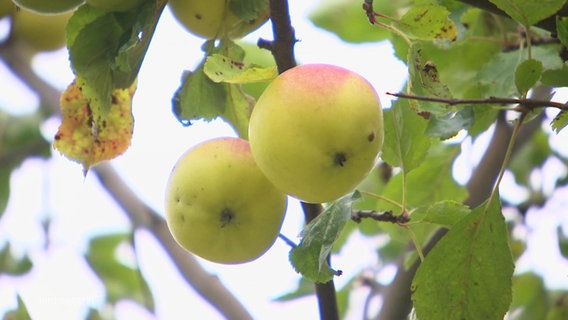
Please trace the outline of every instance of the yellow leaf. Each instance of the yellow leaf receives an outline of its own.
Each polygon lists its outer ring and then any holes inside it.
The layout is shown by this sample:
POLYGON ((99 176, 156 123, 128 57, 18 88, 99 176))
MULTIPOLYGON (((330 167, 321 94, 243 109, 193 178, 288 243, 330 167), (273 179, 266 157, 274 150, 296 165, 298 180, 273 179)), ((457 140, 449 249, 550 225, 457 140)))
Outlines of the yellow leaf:
POLYGON ((60 101, 63 119, 54 141, 54 147, 68 158, 82 164, 85 175, 90 167, 102 161, 112 159, 123 153, 130 145, 134 122, 131 110, 132 97, 136 89, 136 82, 129 89, 114 89, 112 95, 112 104, 109 112, 104 112, 96 103, 85 97, 80 86, 75 81, 62 93, 60 101))

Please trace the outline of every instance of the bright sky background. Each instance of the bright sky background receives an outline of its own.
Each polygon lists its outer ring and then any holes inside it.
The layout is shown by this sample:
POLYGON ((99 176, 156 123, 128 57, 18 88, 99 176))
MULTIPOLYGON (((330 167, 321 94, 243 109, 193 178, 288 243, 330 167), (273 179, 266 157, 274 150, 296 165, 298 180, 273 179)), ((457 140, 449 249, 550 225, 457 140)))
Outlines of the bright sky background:
MULTIPOLYGON (((19 293, 27 304, 34 319, 79 319, 85 316, 86 306, 99 307, 104 300, 103 287, 96 278, 87 276, 92 272, 81 257, 87 246, 87 237, 128 230, 128 221, 120 210, 100 187, 92 174, 83 179, 81 166, 54 153, 53 159, 47 162, 36 160, 27 161, 12 177, 12 195, 7 211, 0 224, 0 244, 10 239, 19 253, 28 252, 37 264, 33 272, 24 278, 0 277, 0 314, 16 305, 15 294, 19 293), (49 233, 50 250, 45 253, 40 220, 48 216, 53 220, 49 233)), ((173 19, 167 8, 163 14, 141 71, 133 108, 136 123, 132 147, 113 163, 136 193, 159 212, 163 212, 165 186, 171 168, 184 151, 200 141, 219 136, 234 136, 232 130, 223 122, 197 123, 190 127, 182 127, 171 112, 171 99, 180 82, 183 69, 192 69, 202 56, 200 49, 202 40, 189 35, 173 19)), ((279 240, 264 256, 253 262, 241 265, 224 266, 203 261, 204 266, 219 277, 250 311, 256 319, 318 319, 317 301, 313 297, 280 304, 270 300, 294 289, 299 278, 288 262, 289 247, 279 240)), ((340 65, 364 75, 377 89, 385 107, 391 104, 384 92, 400 90, 406 76, 406 68, 393 57, 390 46, 383 44, 346 45, 333 35, 315 28, 306 17, 319 1, 304 1, 291 1, 292 22, 299 42, 296 46, 296 57, 303 63, 317 62, 340 65)), ((141 267, 148 280, 155 298, 157 317, 153 317, 131 303, 120 303, 118 319, 216 319, 221 317, 187 286, 156 243, 144 232, 137 235, 141 267)), ((377 263, 371 242, 377 240, 354 237, 347 251, 334 258, 333 265, 344 271, 344 276, 336 279, 338 289, 357 271, 377 263)), ((0 64, 0 105, 10 105, 13 112, 24 113, 32 111, 37 101, 22 85, 7 77, 5 67, 0 64)), ((72 81, 65 50, 38 56, 34 65, 40 73, 62 90, 72 81)), ((301 229, 303 217, 297 202, 291 200, 282 233, 295 240, 301 229)), ((538 246, 550 247, 553 226, 540 222, 538 246)), ((254 43, 258 37, 272 38, 270 23, 248 37, 254 43)), ((46 136, 52 137, 59 123, 55 118, 44 126, 46 136)), ((354 305, 362 305, 366 289, 354 291, 354 305)), ((548 210, 559 217, 568 200, 564 200, 548 210)), ((483 151, 467 147, 463 152, 473 159, 483 151)), ((387 268, 379 277, 382 281, 389 281, 394 269, 387 268)), ((555 264, 567 268, 565 260, 546 260, 547 265, 555 264)), ((123 254, 126 263, 134 261, 134 254, 126 250, 123 254)), ((350 310, 349 318, 361 318, 360 310, 350 310)), ((554 284, 568 285, 568 275, 564 274, 563 282, 554 284)), ((468 165, 476 161, 469 158, 463 162, 468 165)), ((0 35, 7 25, 0 23, 0 35)), ((465 182, 467 173, 460 176, 465 182)))

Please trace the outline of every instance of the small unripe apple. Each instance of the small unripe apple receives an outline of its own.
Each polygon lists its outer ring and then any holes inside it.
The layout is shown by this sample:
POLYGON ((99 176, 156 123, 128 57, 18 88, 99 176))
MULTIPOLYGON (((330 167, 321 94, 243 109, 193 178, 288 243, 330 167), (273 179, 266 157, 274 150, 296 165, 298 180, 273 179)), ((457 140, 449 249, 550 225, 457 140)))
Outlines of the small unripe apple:
POLYGON ((340 67, 322 64, 308 64, 293 68, 279 75, 264 91, 254 107, 249 124, 249 138, 254 157, 259 166, 271 182, 283 191, 303 201, 314 203, 330 202, 352 191, 362 180, 374 166, 383 143, 383 118, 381 106, 376 92, 370 83, 360 75, 340 67))
POLYGON ((247 262, 256 259, 270 248, 279 234, 286 208, 286 195, 269 182, 253 160, 248 141, 238 138, 220 138, 204 142, 188 150, 178 161, 171 173, 166 192, 166 218, 168 226, 175 240, 185 249, 203 258, 214 262, 230 264, 247 262))
POLYGON ((85 0, 12 0, 18 7, 26 9, 37 13, 44 14, 57 14, 62 13, 73 10, 85 2, 85 0))
MULTIPOLYGON (((85 0, 90 6, 106 10, 112 12, 128 11, 133 9, 141 5, 145 0, 85 0)), ((150 0, 148 1, 154 1, 150 0)))
POLYGON ((66 37, 65 28, 69 19, 73 15, 73 11, 69 11, 61 14, 47 15, 39 14, 22 8, 13 14, 12 37, 19 39, 28 44, 31 49, 36 52, 41 51, 50 51, 58 49, 64 46, 66 42, 66 37))
POLYGON ((266 22, 268 18, 268 7, 264 10, 260 11, 255 19, 249 20, 242 20, 231 11, 228 0, 212 0, 208 1, 198 0, 170 0, 168 4, 175 18, 191 33, 199 37, 206 39, 219 39, 226 36, 232 39, 240 38, 256 29, 266 22))

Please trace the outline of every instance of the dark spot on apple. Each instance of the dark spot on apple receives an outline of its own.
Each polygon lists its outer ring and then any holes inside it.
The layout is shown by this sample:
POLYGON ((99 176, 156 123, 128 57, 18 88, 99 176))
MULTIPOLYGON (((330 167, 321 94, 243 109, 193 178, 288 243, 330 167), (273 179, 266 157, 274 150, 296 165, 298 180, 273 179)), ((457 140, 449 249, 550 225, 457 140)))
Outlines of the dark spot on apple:
POLYGON ((376 133, 372 132, 367 136, 368 141, 371 142, 375 139, 375 134, 376 133))
POLYGON ((195 14, 195 18, 198 20, 201 20, 202 19, 202 15, 198 13, 199 14, 195 14))
POLYGON ((234 214, 233 211, 227 208, 226 208, 221 211, 220 220, 221 224, 221 228, 223 228, 229 224, 231 223, 234 218, 234 214))
POLYGON ((346 154, 342 152, 339 152, 335 154, 334 159, 334 164, 343 167, 345 163, 347 160, 346 154))
POLYGON ((185 223, 185 217, 183 214, 179 216, 179 219, 181 223, 185 223))

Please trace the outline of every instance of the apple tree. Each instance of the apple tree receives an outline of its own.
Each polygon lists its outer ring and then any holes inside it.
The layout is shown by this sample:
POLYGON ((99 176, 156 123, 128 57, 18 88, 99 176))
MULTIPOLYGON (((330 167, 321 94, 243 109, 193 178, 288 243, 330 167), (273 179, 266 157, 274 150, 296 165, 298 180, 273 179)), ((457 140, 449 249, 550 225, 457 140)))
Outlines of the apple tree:
MULTIPOLYGON (((319 70, 286 83, 284 74, 301 66, 302 58, 293 51, 303 37, 294 30, 294 17, 286 0, 158 0, 115 2, 108 0, 66 1, 47 7, 42 1, 0 0, 0 14, 9 29, 0 46, 0 56, 4 65, 40 97, 40 107, 31 115, 16 115, 0 110, 0 213, 9 205, 13 171, 29 158, 48 159, 58 152, 80 165, 77 175, 94 175, 128 217, 130 232, 91 237, 84 258, 106 289, 106 306, 88 311, 88 319, 103 319, 118 301, 129 298, 151 312, 155 309, 152 291, 138 265, 123 265, 114 252, 121 246, 136 246, 135 232, 146 229, 161 244, 187 282, 226 319, 252 319, 250 311, 216 278, 210 276, 190 251, 218 262, 241 262, 256 258, 278 240, 288 244, 290 267, 297 272, 298 289, 278 298, 284 302, 315 294, 321 320, 345 318, 349 309, 359 309, 366 319, 568 319, 568 289, 549 285, 548 276, 526 266, 531 259, 549 259, 552 251, 565 266, 568 258, 568 225, 561 209, 566 197, 568 151, 564 143, 567 116, 568 4, 562 0, 439 0, 425 1, 321 0, 308 18, 316 27, 348 44, 388 43, 407 70, 406 83, 396 92, 375 91, 392 99, 362 116, 354 111, 369 101, 361 83, 349 86, 332 76, 321 80, 319 70), (181 79, 168 107, 160 110, 179 120, 179 126, 191 126, 195 121, 220 119, 231 126, 239 140, 239 149, 225 142, 199 153, 188 170, 182 162, 176 169, 183 174, 173 177, 167 207, 177 213, 167 222, 163 211, 153 209, 137 196, 112 166, 112 159, 128 152, 135 126, 132 108, 140 72, 160 18, 168 5, 184 29, 202 40, 201 60, 188 62, 196 67, 179 71, 181 79), (254 219, 284 206, 284 192, 275 187, 290 177, 268 173, 277 156, 303 173, 285 185, 310 185, 308 200, 297 194, 287 200, 299 202, 305 224, 298 239, 279 233, 282 212, 256 225, 269 224, 275 228, 263 243, 242 241, 244 247, 217 246, 212 233, 196 240, 180 222, 192 221, 205 204, 190 202, 206 189, 234 188, 226 192, 239 207, 256 206, 254 219), (360 130, 372 145, 370 169, 328 180, 326 170, 317 171, 319 145, 344 140, 354 147, 360 130), (37 74, 31 64, 35 53, 66 46, 74 79, 65 90, 56 89, 37 74), (333 257, 340 252, 349 256, 348 240, 355 234, 373 241, 378 263, 354 274, 343 272, 333 257), (226 168, 253 166, 255 157, 260 167, 242 169, 265 183, 251 196, 234 182, 226 168), (530 231, 537 220, 553 221, 554 241, 544 254, 530 231), (238 40, 264 25, 272 26, 272 38, 258 38, 254 50, 238 40), (321 115, 308 113, 309 99, 325 91, 321 115), (313 94, 277 95, 283 87, 315 88, 313 94), (355 176, 356 181, 330 199, 320 196, 355 176), (43 135, 42 126, 55 116, 59 128, 53 136, 43 135), (380 281, 376 275, 394 265, 396 272, 391 281, 380 281), (292 135, 294 117, 302 117, 303 136, 292 135), (330 135, 316 130, 322 125, 337 129, 330 135), (340 289, 333 281, 338 277, 349 279, 340 289), (354 292, 364 288, 365 299, 354 299, 354 292), (270 190, 276 206, 263 195, 270 190), (341 116, 332 115, 340 104, 341 116), (287 145, 299 148, 280 152, 287 145), (252 150, 247 153, 249 133, 252 150), (264 114, 253 116, 262 106, 264 114), (374 130, 365 131, 369 122, 374 130)), ((7 238, 0 259, 2 277, 24 277, 34 269, 32 255, 15 255, 7 238)), ((223 205, 222 193, 205 197, 217 206, 222 228, 235 225, 240 217, 238 210, 223 205)), ((6 318, 27 319, 35 307, 19 296, 17 306, 6 314, 6 318)), ((347 167, 351 155, 332 151, 335 167, 347 167)), ((374 73, 386 68, 379 60, 361 61, 374 73)), ((329 55, 333 48, 321 48, 320 56, 329 55)))

